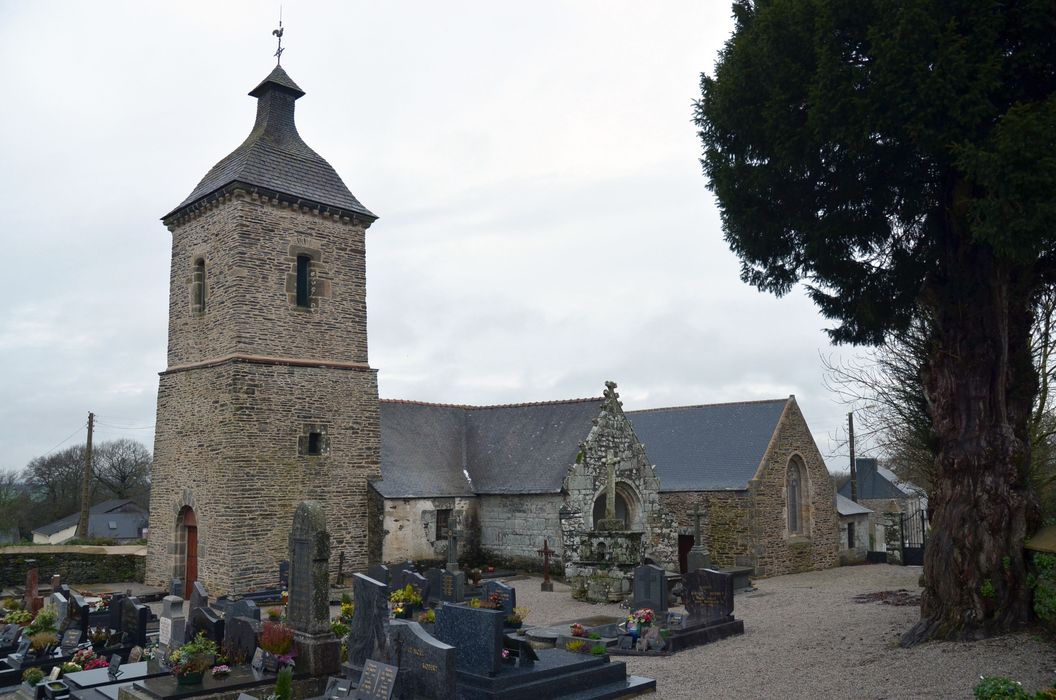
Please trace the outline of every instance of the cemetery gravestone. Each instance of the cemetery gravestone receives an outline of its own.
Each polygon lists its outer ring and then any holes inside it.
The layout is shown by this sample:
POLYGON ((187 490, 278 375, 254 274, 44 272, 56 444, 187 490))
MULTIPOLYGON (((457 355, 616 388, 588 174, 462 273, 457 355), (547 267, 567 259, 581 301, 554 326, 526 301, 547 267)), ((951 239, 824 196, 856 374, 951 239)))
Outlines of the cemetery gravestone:
POLYGON ((424 601, 428 600, 430 596, 430 584, 427 578, 415 571, 405 571, 404 586, 409 584, 416 589, 424 601))
POLYGON ((30 559, 25 562, 27 569, 24 599, 24 608, 34 614, 42 608, 43 604, 43 600, 38 593, 38 569, 35 560, 30 559))
POLYGON ((81 642, 86 641, 90 624, 90 607, 80 595, 72 592, 69 599, 69 616, 73 625, 81 631, 81 642))
POLYGON ((21 628, 21 627, 15 624, 6 624, 0 631, 0 647, 8 647, 13 646, 18 638, 21 628))
POLYGON ((69 603, 65 596, 59 592, 54 592, 50 597, 50 606, 54 609, 56 617, 56 624, 59 629, 63 629, 64 625, 66 625, 69 612, 69 603))
POLYGON ((465 595, 465 573, 458 571, 459 572, 443 571, 440 576, 438 591, 437 595, 440 601, 459 603, 463 602, 465 595))
POLYGON ((516 604, 516 592, 514 588, 496 580, 489 580, 482 584, 482 591, 485 599, 490 599, 494 593, 498 595, 500 607, 505 616, 511 615, 516 604))
POLYGON ((387 647, 386 626, 389 620, 388 601, 388 590, 386 585, 365 575, 356 573, 353 577, 353 593, 356 612, 351 621, 351 627, 348 639, 348 657, 350 665, 357 671, 362 670, 369 658, 385 658, 387 647))
POLYGON ((163 604, 161 613, 159 617, 159 645, 165 653, 182 645, 186 640, 186 619, 183 615, 183 599, 174 595, 163 597, 163 604))
POLYGON ((113 654, 109 660, 108 675, 111 679, 116 679, 123 673, 120 669, 122 660, 120 654, 113 654))
POLYGON ((425 577, 428 583, 429 593, 428 597, 423 599, 424 602, 435 602, 443 599, 440 596, 441 570, 435 567, 426 570, 425 577))
POLYGON ((225 619, 225 638, 223 649, 226 657, 234 664, 240 664, 253 657, 257 648, 258 635, 261 629, 261 621, 248 617, 239 616, 225 619))
POLYGON ((386 585, 389 585, 389 568, 383 564, 376 564, 368 569, 367 570, 367 576, 386 585))
POLYGON ((251 668, 257 671, 264 671, 264 650, 258 647, 253 654, 251 664, 251 668))
POLYGON ((313 501, 304 501, 296 509, 289 538, 289 548, 291 565, 287 611, 288 623, 295 631, 298 656, 298 669, 314 676, 335 673, 340 669, 340 643, 331 632, 329 606, 329 575, 330 535, 326 527, 325 511, 320 503, 313 501))
POLYGON ((225 628, 225 621, 221 619, 208 607, 194 609, 189 621, 190 625, 190 632, 186 637, 191 640, 201 634, 219 644, 223 643, 225 628))
POLYGON ((190 617, 194 610, 209 606, 209 595, 203 584, 199 581, 195 581, 192 587, 189 609, 188 614, 190 617))
POLYGON ((123 607, 123 601, 126 599, 124 594, 116 593, 110 599, 107 611, 108 617, 107 625, 110 630, 120 631, 121 627, 121 619, 123 607))
POLYGON ((668 597, 666 572, 663 568, 651 564, 647 564, 634 568, 634 584, 632 609, 650 608, 656 612, 665 612, 668 608, 668 597))
POLYGON ((289 560, 282 560, 279 564, 279 585, 282 590, 287 590, 289 585, 289 574, 290 564, 289 560))
POLYGON ((504 613, 500 610, 476 609, 459 605, 443 604, 437 611, 434 636, 442 642, 456 648, 456 666, 458 670, 478 675, 492 676, 500 671, 502 663, 502 646, 504 613))
POLYGON ((356 700, 390 700, 394 690, 398 671, 397 667, 381 663, 372 659, 367 661, 364 667, 355 696, 356 700))
POLYGON ((685 605, 691 623, 704 623, 727 620, 733 612, 733 578, 731 574, 705 569, 685 573, 683 580, 685 591, 685 605))
POLYGON ((503 639, 503 648, 509 652, 516 662, 517 666, 523 668, 533 666, 539 658, 535 650, 526 639, 511 635, 506 635, 503 639))
POLYGON ((64 656, 71 655, 80 643, 81 631, 77 628, 69 628, 64 632, 60 641, 60 648, 64 656))
POLYGON ((261 611, 253 600, 243 598, 237 601, 229 602, 225 610, 225 618, 230 619, 236 617, 245 617, 259 621, 261 618, 261 611))
POLYGON ((135 597, 122 599, 121 625, 120 629, 124 636, 124 643, 132 645, 144 646, 147 642, 146 630, 150 614, 149 607, 140 604, 135 597))
POLYGON ((183 591, 183 583, 181 579, 177 578, 173 578, 170 583, 170 591, 169 595, 176 597, 180 597, 184 594, 183 591))
POLYGON ((417 622, 394 621, 389 627, 389 640, 390 656, 402 672, 400 683, 400 691, 402 695, 433 700, 453 700, 455 696, 456 674, 455 648, 429 636, 417 622))

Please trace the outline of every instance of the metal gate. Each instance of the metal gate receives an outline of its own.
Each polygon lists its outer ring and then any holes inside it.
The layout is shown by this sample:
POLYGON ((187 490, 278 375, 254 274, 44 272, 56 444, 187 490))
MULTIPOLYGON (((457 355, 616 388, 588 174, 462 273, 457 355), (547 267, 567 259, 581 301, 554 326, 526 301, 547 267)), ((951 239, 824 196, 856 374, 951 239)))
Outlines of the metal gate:
POLYGON ((927 542, 928 526, 926 513, 923 509, 911 514, 902 513, 900 519, 902 547, 902 565, 924 565, 924 552, 927 542))

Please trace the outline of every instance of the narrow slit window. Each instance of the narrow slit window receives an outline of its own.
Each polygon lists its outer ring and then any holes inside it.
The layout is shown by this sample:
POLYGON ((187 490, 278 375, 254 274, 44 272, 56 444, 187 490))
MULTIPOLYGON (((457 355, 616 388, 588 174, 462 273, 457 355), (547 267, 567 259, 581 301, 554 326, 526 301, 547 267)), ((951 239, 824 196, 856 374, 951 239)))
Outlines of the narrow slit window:
POLYGON ((296 306, 303 308, 310 308, 310 295, 309 272, 311 257, 307 255, 297 255, 297 261, 296 284, 296 306))
POLYGON ((195 262, 192 281, 193 285, 193 305, 196 312, 204 312, 206 308, 206 278, 205 263, 204 259, 199 258, 195 262))

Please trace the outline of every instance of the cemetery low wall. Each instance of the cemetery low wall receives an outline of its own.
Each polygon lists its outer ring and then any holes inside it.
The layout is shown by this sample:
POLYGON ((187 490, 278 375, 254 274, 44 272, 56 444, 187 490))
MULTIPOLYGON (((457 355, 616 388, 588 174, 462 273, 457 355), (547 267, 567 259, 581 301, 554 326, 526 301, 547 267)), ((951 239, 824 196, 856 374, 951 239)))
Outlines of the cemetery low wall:
MULTIPOLYGON (((64 581, 75 584, 130 582, 144 582, 146 554, 138 547, 139 553, 118 552, 114 553, 104 551, 111 548, 88 546, 81 548, 74 546, 52 547, 0 548, 0 586, 25 585, 28 560, 35 560, 39 571, 40 580, 45 581, 54 574, 60 574, 64 581), (48 551, 57 549, 62 551, 48 551)), ((124 547, 114 549, 130 549, 124 547)))

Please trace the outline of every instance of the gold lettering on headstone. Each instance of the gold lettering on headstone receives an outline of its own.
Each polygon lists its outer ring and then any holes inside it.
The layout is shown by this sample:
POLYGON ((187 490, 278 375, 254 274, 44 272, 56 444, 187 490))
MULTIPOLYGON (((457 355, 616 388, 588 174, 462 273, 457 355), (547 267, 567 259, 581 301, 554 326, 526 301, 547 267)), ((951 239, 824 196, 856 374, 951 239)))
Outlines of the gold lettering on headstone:
POLYGON ((430 663, 422 663, 421 666, 422 669, 433 672, 438 672, 438 666, 434 664, 430 663))

